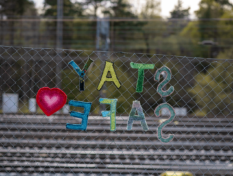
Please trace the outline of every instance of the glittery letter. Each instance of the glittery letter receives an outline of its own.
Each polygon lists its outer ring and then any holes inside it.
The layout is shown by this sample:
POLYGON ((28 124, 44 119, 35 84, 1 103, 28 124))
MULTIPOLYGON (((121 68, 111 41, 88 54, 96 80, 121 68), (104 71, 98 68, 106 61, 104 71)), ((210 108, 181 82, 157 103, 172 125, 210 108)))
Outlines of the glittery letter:
POLYGON ((133 121, 141 121, 141 125, 144 131, 147 131, 148 129, 147 122, 146 124, 145 116, 143 112, 143 110, 140 104, 140 101, 133 101, 133 103, 132 108, 130 113, 128 122, 127 126, 127 130, 131 130, 132 129, 133 121), (138 114, 139 115, 135 115, 137 110, 138 114))
POLYGON ((164 126, 165 126, 172 121, 175 117, 175 112, 173 108, 170 104, 166 103, 163 103, 156 107, 155 112, 155 114, 157 117, 160 116, 160 110, 164 108, 168 109, 169 113, 170 111, 170 115, 169 119, 161 123, 159 127, 158 128, 158 137, 160 141, 166 143, 170 142, 173 138, 174 137, 173 135, 169 135, 169 137, 167 138, 163 138, 162 135, 162 130, 164 126))
POLYGON ((166 78, 160 83, 159 84, 157 88, 157 92, 159 93, 161 97, 166 97, 172 94, 174 90, 174 87, 172 86, 170 86, 168 90, 164 91, 162 90, 165 85, 171 80, 171 71, 168 67, 164 66, 162 67, 156 71, 154 79, 155 81, 159 81, 160 80, 160 76, 162 72, 166 73, 166 78))
POLYGON ((115 86, 118 88, 122 87, 121 86, 121 85, 118 79, 117 78, 114 68, 114 63, 107 61, 106 62, 105 67, 103 72, 102 75, 101 80, 98 86, 97 90, 101 90, 102 87, 105 82, 106 81, 110 82, 114 82, 115 86), (109 71, 111 74, 111 78, 108 78, 107 75, 109 71))
POLYGON ((147 69, 154 69, 155 64, 154 66, 154 64, 149 64, 135 63, 131 62, 130 64, 131 68, 138 69, 138 77, 136 89, 136 92, 142 92, 143 90, 144 74, 144 70, 147 69))
POLYGON ((89 58, 85 65, 84 66, 83 70, 82 71, 79 67, 73 60, 68 63, 75 69, 75 70, 78 74, 80 78, 79 77, 79 81, 80 91, 84 91, 84 77, 87 70, 93 61, 93 60, 89 58))
POLYGON ((84 102, 72 100, 70 100, 69 103, 70 106, 81 107, 85 108, 84 109, 84 113, 77 112, 73 111, 70 112, 70 115, 77 118, 81 118, 82 120, 81 126, 80 124, 71 124, 67 123, 66 125, 66 129, 78 130, 82 130, 85 131, 87 127, 88 117, 91 107, 92 103, 88 102, 84 102))
POLYGON ((101 112, 103 117, 110 117, 110 131, 115 131, 116 129, 116 109, 117 99, 110 99, 104 98, 100 98, 99 101, 100 103, 105 104, 109 104, 110 106, 110 111, 103 111, 101 112))

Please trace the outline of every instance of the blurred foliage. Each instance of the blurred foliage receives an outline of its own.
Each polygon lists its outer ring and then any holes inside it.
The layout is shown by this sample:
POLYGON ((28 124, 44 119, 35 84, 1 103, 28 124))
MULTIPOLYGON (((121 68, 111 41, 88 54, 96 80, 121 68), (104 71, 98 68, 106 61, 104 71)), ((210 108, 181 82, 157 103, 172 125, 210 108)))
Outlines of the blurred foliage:
POLYGON ((109 17, 114 17, 121 18, 125 17, 129 18, 136 17, 134 13, 132 13, 130 9, 131 5, 125 0, 112 0, 109 2, 111 2, 110 6, 103 11, 104 14, 109 15, 109 17))
MULTIPOLYGON (((195 78, 196 82, 194 87, 189 89, 189 90, 198 106, 195 111, 195 114, 204 116, 205 115, 232 115, 233 103, 232 101, 233 97, 232 90, 233 92, 233 66, 231 61, 222 60, 215 62, 209 62, 209 68, 206 73, 201 73, 197 74, 195 78)), ((233 59, 233 50, 231 49, 220 53, 217 58, 224 58, 233 59)))
POLYGON ((145 4, 146 5, 142 6, 141 11, 139 15, 140 18, 144 19, 148 19, 161 18, 160 15, 161 10, 160 8, 161 2, 157 0, 146 0, 145 3, 145 4))
MULTIPOLYGON (((233 51, 231 37, 233 28, 233 24, 231 20, 233 16, 232 11, 232 4, 227 0, 222 1, 214 0, 202 0, 199 4, 199 8, 196 12, 197 17, 200 19, 199 21, 191 22, 183 30, 180 35, 191 39, 193 44, 199 43, 201 47, 192 48, 195 52, 196 56, 205 57, 215 57, 221 59, 232 59, 233 55, 232 56, 233 51), (208 43, 205 45, 202 43, 208 43)), ((232 69, 233 71, 232 65, 226 61, 220 61, 214 62, 209 60, 205 60, 207 61, 201 62, 196 66, 199 68, 199 73, 195 77, 195 83, 194 87, 189 88, 189 91, 198 106, 193 106, 193 110, 196 115, 230 115, 233 107, 232 100, 233 96, 232 91, 233 74, 232 69)))
POLYGON ((32 1, 28 0, 16 0, 18 1, 12 0, 1 0, 0 3, 0 14, 4 14, 10 17, 11 18, 15 17, 16 16, 20 16, 24 14, 26 12, 27 8, 33 8, 33 4, 34 5, 32 1))
POLYGON ((176 18, 174 19, 181 18, 188 18, 190 14, 189 12, 190 8, 189 6, 187 9, 184 9, 182 6, 182 2, 183 1, 179 0, 178 1, 177 5, 175 5, 174 9, 170 12, 171 18, 176 18))
MULTIPOLYGON (((82 5, 80 3, 76 2, 71 2, 71 0, 63 0, 63 16, 70 18, 84 17, 83 16, 84 10, 82 5)), ((63 31, 69 30, 68 31, 70 32, 63 32, 63 46, 65 46, 67 48, 71 48, 73 45, 69 41, 75 40, 77 28, 76 30, 73 26, 74 24, 71 22, 64 21, 63 24, 63 31)), ((57 0, 45 0, 44 3, 44 14, 42 14, 46 17, 52 18, 56 18, 57 16, 57 0)), ((54 41, 49 45, 56 46, 56 31, 53 30, 57 27, 57 22, 55 21, 47 21, 49 22, 45 22, 43 26, 44 32, 47 31, 51 34, 48 36, 50 39, 50 41, 54 41)), ((78 25, 81 27, 85 26, 85 22, 84 24, 78 25)), ((75 27, 78 27, 76 24, 75 27)))
POLYGON ((226 49, 230 46, 227 41, 229 41, 229 35, 226 32, 232 30, 232 23, 230 19, 232 18, 232 4, 227 0, 220 1, 218 0, 202 0, 199 4, 199 9, 195 12, 199 20, 191 22, 181 31, 180 35, 190 39, 194 46, 196 45, 193 49, 193 53, 198 57, 211 58, 216 57, 220 49, 226 49), (228 35, 228 40, 225 36, 228 35), (201 45, 199 48, 197 45, 201 45))
MULTIPOLYGON (((187 20, 189 15, 189 8, 183 8, 181 0, 179 0, 177 4, 171 12, 171 17, 167 19, 163 19, 160 15, 160 0, 146 0, 140 9, 132 10, 131 2, 126 0, 81 0, 77 1, 63 0, 63 17, 68 20, 63 22, 63 48, 84 49, 95 50, 96 38, 96 21, 90 19, 95 18, 97 14, 101 14, 106 18, 114 19, 110 23, 109 47, 111 51, 123 51, 164 54, 169 55, 181 55, 209 58, 215 58, 222 49, 227 49, 232 46, 232 21, 226 19, 232 19, 232 4, 227 0, 201 0, 199 4, 199 8, 195 13, 199 20, 191 21, 187 20), (136 19, 147 19, 144 21, 133 21, 136 19), (180 18, 180 20, 174 20, 174 18, 180 18), (123 20, 114 20, 119 18, 123 20)), ((16 26, 12 32, 6 27, 13 24, 2 23, 1 29, 6 26, 1 36, 0 43, 6 45, 11 45, 15 44, 19 45, 47 47, 50 48, 56 46, 56 21, 44 21, 34 22, 14 22, 16 26)), ((23 2, 19 8, 16 3, 11 9, 10 1, 6 3, 0 10, 1 14, 9 15, 14 11, 23 15, 38 15, 32 12, 24 11, 28 9, 35 9, 34 4, 28 0, 19 0, 23 2), (18 11, 13 9, 17 7, 18 11), (8 5, 11 10, 8 10, 8 5)), ((57 12, 57 0, 44 0, 44 12, 41 16, 48 18, 56 18, 57 12)))
POLYGON ((218 26, 219 35, 221 36, 221 40, 219 41, 218 41, 220 45, 222 48, 226 48, 229 49, 229 47, 232 47, 233 41, 231 40, 233 35, 233 21, 231 20, 226 20, 229 19, 233 19, 233 13, 232 9, 230 10, 226 10, 222 16, 220 17, 224 20, 220 21, 219 22, 217 28, 218 26))
MULTIPOLYGON (((83 16, 83 8, 80 3, 76 2, 71 2, 71 0, 63 0, 63 16, 68 17, 72 17, 72 18, 76 17, 80 17, 83 16)), ((44 16, 55 17, 57 16, 57 0, 45 0, 44 3, 44 16)))

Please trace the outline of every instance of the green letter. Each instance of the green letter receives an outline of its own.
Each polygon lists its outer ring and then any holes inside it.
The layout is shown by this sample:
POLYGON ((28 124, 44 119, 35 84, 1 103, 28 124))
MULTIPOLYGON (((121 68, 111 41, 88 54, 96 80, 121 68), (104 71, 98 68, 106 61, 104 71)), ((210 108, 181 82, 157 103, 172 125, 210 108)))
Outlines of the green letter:
POLYGON ((135 63, 131 62, 130 64, 131 68, 138 69, 138 77, 136 89, 136 92, 142 92, 143 90, 144 74, 144 69, 154 69, 154 66, 156 65, 152 64, 147 64, 135 63))
POLYGON ((101 112, 103 117, 110 117, 110 131, 115 131, 116 129, 116 109, 117 99, 116 99, 100 98, 99 101, 100 103, 105 104, 110 104, 110 111, 103 111, 101 112))
POLYGON ((158 128, 158 136, 159 140, 165 143, 166 143, 170 142, 173 138, 174 137, 173 135, 169 135, 169 137, 167 138, 163 138, 162 135, 162 128, 172 121, 175 117, 175 112, 171 105, 167 103, 163 103, 156 107, 155 112, 155 114, 158 118, 160 115, 160 110, 164 108, 167 108, 169 111, 170 112, 170 116, 168 120, 167 120, 162 123, 161 124, 158 128))
POLYGON ((119 88, 121 87, 121 85, 117 78, 113 65, 114 63, 107 61, 106 62, 105 67, 102 75, 101 80, 98 86, 97 90, 100 90, 102 87, 105 81, 109 81, 110 83, 110 81, 114 82, 116 87, 119 88), (110 72, 112 77, 111 78, 107 78, 108 71, 109 72, 110 72))

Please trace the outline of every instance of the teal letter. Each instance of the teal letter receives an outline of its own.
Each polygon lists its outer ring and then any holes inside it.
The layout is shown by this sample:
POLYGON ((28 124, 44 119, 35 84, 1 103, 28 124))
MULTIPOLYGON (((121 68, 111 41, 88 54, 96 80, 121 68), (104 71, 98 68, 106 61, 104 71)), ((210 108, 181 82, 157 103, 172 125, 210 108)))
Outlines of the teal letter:
POLYGON ((136 92, 142 92, 143 90, 144 74, 144 70, 147 69, 154 69, 155 64, 154 66, 154 64, 149 64, 135 63, 131 62, 130 64, 131 68, 138 69, 138 77, 136 89, 136 92))
POLYGON ((168 67, 164 66, 162 67, 156 71, 154 79, 155 81, 159 81, 160 80, 160 76, 162 72, 165 72, 166 74, 166 78, 160 83, 159 84, 157 88, 157 92, 159 93, 161 97, 165 97, 168 96, 172 94, 174 90, 174 87, 173 86, 169 87, 169 89, 165 91, 162 90, 165 85, 171 80, 171 71, 168 67))
POLYGON ((110 117, 110 131, 115 131, 116 129, 116 109, 117 99, 116 99, 100 98, 99 101, 100 103, 105 104, 109 104, 110 106, 110 111, 103 111, 101 112, 103 117, 110 117))
POLYGON ((175 117, 175 112, 171 105, 167 103, 163 103, 156 107, 155 112, 155 114, 158 118, 160 115, 160 110, 164 108, 167 108, 169 110, 170 114, 170 115, 169 119, 160 124, 160 126, 158 128, 158 137, 160 141, 166 143, 170 142, 173 138, 174 137, 173 135, 169 135, 169 137, 167 138, 163 138, 162 135, 162 128, 172 121, 175 117))
POLYGON ((147 131, 148 129, 147 122, 146 124, 145 116, 143 112, 143 110, 140 104, 140 101, 133 101, 133 103, 132 108, 130 113, 128 122, 127 126, 127 130, 131 130, 132 129, 133 121, 141 121, 141 125, 144 131, 147 131), (139 115, 135 115, 137 110, 138 114, 139 115))

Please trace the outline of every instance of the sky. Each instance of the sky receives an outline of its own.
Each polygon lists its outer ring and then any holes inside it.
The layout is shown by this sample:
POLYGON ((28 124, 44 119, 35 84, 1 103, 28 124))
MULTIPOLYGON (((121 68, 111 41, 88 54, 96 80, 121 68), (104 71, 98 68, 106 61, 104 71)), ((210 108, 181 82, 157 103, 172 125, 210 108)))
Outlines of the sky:
MULTIPOLYGON (((170 11, 172 11, 173 10, 175 5, 176 5, 178 0, 161 0, 161 16, 165 18, 168 17, 170 17, 170 11)), ((190 18, 193 19, 195 18, 195 16, 194 12, 198 9, 198 5, 200 1, 201 0, 183 0, 183 8, 190 7, 190 18)), ((129 0, 129 2, 131 2, 133 1, 138 3, 131 4, 135 7, 133 8, 139 8, 144 4, 145 0, 129 0)), ((43 1, 45 0, 32 0, 34 1, 37 8, 41 9, 43 6, 43 1)), ((229 0, 232 2, 233 2, 233 0, 229 0)))

